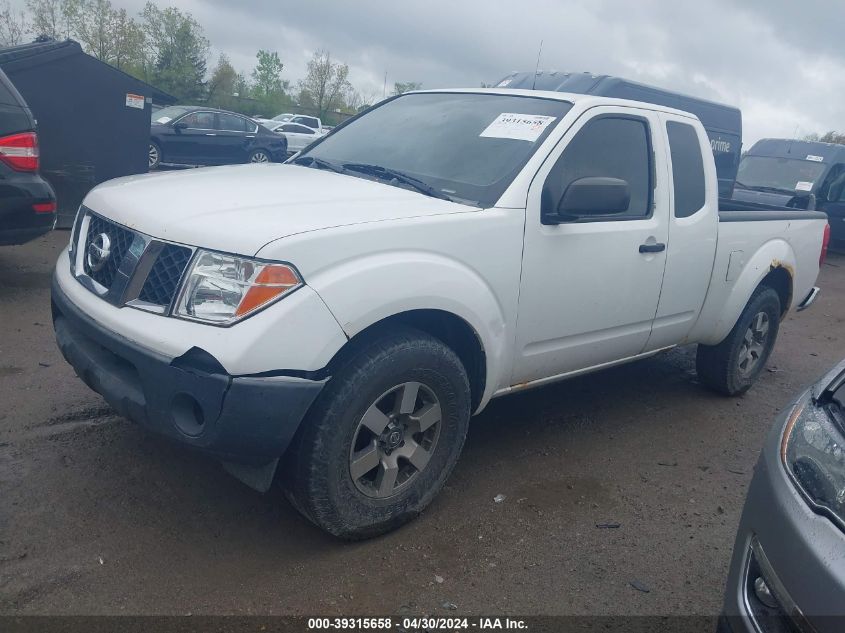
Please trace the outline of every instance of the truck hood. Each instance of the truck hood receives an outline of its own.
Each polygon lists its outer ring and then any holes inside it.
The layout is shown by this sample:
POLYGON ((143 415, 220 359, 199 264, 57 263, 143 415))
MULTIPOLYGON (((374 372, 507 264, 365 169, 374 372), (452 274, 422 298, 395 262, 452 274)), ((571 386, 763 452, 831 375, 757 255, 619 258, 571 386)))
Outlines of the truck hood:
POLYGON ((100 185, 89 193, 83 204, 93 211, 121 224, 157 238, 206 248, 248 255, 254 254, 268 242, 295 234, 348 225, 414 217, 477 211, 474 207, 429 197, 417 192, 361 178, 301 166, 277 164, 252 164, 157 173, 119 178, 100 185))

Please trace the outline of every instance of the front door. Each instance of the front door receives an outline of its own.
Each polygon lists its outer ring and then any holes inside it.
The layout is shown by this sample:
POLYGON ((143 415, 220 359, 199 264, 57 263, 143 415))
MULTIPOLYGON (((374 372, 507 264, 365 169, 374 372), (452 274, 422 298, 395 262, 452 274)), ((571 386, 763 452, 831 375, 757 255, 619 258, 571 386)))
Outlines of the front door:
POLYGON ((651 142, 660 120, 650 111, 618 107, 599 107, 588 110, 568 131, 534 178, 528 196, 514 368, 511 384, 519 384, 568 373, 637 355, 646 347, 658 304, 666 259, 665 247, 668 237, 667 174, 663 145, 651 142), (578 179, 602 176, 626 181, 631 195, 627 210, 613 215, 594 214, 550 224, 542 219, 541 212, 557 205, 569 185, 578 179))
POLYGON ((177 121, 184 127, 180 129, 173 128, 173 134, 168 136, 167 148, 162 148, 165 161, 194 165, 202 165, 213 164, 213 159, 217 132, 215 128, 215 113, 206 111, 194 111, 182 117, 177 121))

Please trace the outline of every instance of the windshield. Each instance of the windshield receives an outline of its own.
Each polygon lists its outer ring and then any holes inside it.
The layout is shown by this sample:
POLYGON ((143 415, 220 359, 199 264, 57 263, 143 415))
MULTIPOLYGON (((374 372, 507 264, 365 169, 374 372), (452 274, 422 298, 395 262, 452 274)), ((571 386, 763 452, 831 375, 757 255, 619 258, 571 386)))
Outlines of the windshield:
POLYGON ((738 170, 737 183, 741 187, 764 190, 775 190, 787 193, 811 191, 827 167, 822 163, 797 159, 757 156, 747 156, 742 159, 738 170))
POLYGON ((290 114, 281 114, 276 116, 271 119, 275 121, 279 121, 283 122, 288 121, 296 115, 290 114))
POLYGON ((170 106, 162 109, 152 114, 152 120, 156 123, 165 124, 189 111, 189 108, 178 106, 170 106))
MULTIPOLYGON (((337 130, 302 155, 333 166, 356 165, 373 165, 414 178, 443 196, 484 207, 493 205, 553 128, 572 107, 571 103, 557 100, 513 95, 445 93, 417 93, 403 95, 381 105, 337 130)), ((374 173, 355 170, 350 175, 365 177, 374 173)))

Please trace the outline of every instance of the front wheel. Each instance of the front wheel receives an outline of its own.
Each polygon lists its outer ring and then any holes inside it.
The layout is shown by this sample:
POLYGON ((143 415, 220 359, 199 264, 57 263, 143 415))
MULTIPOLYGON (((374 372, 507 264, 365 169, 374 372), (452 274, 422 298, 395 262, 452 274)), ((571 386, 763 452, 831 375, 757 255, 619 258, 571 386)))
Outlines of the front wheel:
POLYGON ((455 353, 439 340, 410 328, 377 338, 351 354, 337 369, 315 404, 296 443, 285 482, 287 496, 308 519, 331 534, 349 540, 367 538, 390 531, 418 515, 439 492, 456 463, 466 436, 470 414, 470 391, 466 371, 455 353))
POLYGON ((754 383, 765 366, 773 348, 778 334, 781 311, 781 304, 779 296, 772 288, 762 286, 755 291, 732 330, 722 342, 714 346, 698 345, 696 364, 698 376, 702 383, 715 390, 726 395, 739 395, 747 391, 754 383))

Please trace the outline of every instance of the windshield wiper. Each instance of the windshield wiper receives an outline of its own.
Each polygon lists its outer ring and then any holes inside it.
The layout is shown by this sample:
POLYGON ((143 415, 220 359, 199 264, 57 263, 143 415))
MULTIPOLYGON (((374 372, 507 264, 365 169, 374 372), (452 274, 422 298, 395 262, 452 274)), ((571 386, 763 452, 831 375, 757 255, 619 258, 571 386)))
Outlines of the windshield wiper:
POLYGON ((392 169, 377 165, 358 163, 344 163, 343 168, 349 171, 355 171, 366 174, 375 176, 380 179, 398 182, 412 187, 421 193, 435 198, 452 201, 451 197, 428 184, 414 177, 397 170, 392 169))
POLYGON ((320 169, 324 169, 343 174, 347 171, 342 167, 322 159, 321 159, 306 155, 298 157, 292 161, 293 164, 320 169))

